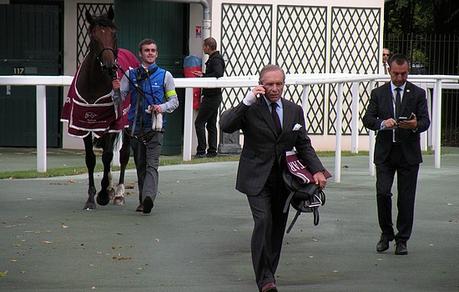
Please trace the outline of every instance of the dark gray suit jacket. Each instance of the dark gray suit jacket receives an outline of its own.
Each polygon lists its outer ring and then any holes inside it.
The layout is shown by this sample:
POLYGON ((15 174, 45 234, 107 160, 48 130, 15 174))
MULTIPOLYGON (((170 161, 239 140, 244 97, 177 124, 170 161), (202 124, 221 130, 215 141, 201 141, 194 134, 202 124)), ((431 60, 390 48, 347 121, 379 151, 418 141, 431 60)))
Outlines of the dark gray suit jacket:
MULTIPOLYGON (((409 82, 407 82, 404 90, 400 116, 404 116, 409 117, 413 112, 416 116, 417 120, 417 129, 414 131, 410 129, 399 129, 400 133, 399 135, 403 154, 409 164, 418 164, 422 162, 422 158, 420 146, 420 133, 427 130, 430 125, 430 123, 425 92, 424 90, 409 82)), ((378 131, 376 141, 374 158, 375 164, 382 164, 390 153, 393 143, 393 130, 380 130, 381 123, 388 118, 394 118, 393 96, 391 91, 390 82, 378 87, 371 91, 371 96, 363 121, 364 126, 372 130, 378 131)))
POLYGON ((238 106, 224 112, 220 120, 220 127, 224 132, 231 133, 238 130, 242 130, 244 135, 244 144, 240 158, 237 176, 236 189, 247 195, 256 195, 260 193, 267 180, 273 166, 284 154, 295 146, 299 157, 307 166, 313 174, 325 169, 316 154, 306 133, 303 111, 301 107, 289 101, 282 99, 283 109, 283 128, 280 135, 276 134, 273 120, 268 106, 263 98, 258 98, 256 102, 250 106, 247 106, 241 102, 238 106), (297 123, 302 127, 295 131, 292 130, 297 123))

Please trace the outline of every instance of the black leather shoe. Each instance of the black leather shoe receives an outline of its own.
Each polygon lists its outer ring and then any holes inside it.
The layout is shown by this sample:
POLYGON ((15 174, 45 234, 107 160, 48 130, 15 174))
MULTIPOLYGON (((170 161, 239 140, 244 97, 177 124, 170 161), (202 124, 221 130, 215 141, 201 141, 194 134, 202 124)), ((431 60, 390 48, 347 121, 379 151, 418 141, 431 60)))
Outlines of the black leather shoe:
POLYGON ((406 242, 402 241, 397 241, 396 244, 395 255, 407 255, 408 253, 407 246, 406 242))
POLYGON ((202 158, 205 158, 206 156, 206 154, 204 153, 198 153, 193 157, 198 159, 202 158))
POLYGON ((206 154, 206 157, 209 158, 213 158, 217 156, 217 153, 211 152, 210 152, 206 154))
POLYGON ((148 196, 144 199, 143 204, 143 214, 147 214, 151 213, 151 211, 154 205, 152 200, 151 197, 148 196))
POLYGON ((389 247, 389 242, 391 241, 388 237, 381 235, 381 237, 378 243, 377 244, 376 248, 377 252, 382 252, 386 251, 389 247))

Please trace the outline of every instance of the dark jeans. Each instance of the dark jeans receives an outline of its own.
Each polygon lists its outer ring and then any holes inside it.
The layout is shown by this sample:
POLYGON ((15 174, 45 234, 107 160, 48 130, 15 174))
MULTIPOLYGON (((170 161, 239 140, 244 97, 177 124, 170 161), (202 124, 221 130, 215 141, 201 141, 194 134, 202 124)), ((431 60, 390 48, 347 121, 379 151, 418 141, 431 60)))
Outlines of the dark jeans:
POLYGON ((389 239, 395 238, 396 241, 407 241, 410 237, 412 231, 414 215, 415 196, 419 164, 409 165, 404 157, 401 147, 394 145, 388 158, 384 163, 376 165, 376 173, 377 179, 376 184, 377 200, 378 220, 383 236, 389 239), (398 211, 396 225, 398 233, 394 234, 392 219, 392 193, 391 191, 394 179, 395 173, 397 173, 397 207, 398 211))
POLYGON ((198 145, 197 146, 196 154, 205 154, 207 146, 206 139, 206 130, 207 128, 208 140, 208 146, 207 153, 213 154, 217 153, 217 126, 216 128, 218 110, 222 99, 221 93, 220 95, 204 96, 202 101, 200 105, 199 111, 195 121, 195 127, 197 138, 198 145))

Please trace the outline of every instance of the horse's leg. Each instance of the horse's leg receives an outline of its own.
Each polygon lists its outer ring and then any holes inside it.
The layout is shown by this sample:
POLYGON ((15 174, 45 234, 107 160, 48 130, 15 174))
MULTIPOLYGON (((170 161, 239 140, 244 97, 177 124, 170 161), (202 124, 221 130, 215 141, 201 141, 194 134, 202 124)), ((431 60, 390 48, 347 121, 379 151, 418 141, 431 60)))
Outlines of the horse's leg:
POLYGON ((95 193, 96 195, 96 190, 94 182, 94 171, 96 163, 96 158, 93 150, 92 135, 91 133, 83 139, 85 147, 85 160, 88 171, 89 186, 88 189, 88 198, 85 204, 84 209, 95 209, 96 205, 94 199, 95 193))
POLYGON ((128 134, 124 131, 123 130, 122 137, 122 147, 120 150, 120 173, 119 182, 117 186, 115 191, 115 195, 113 200, 113 204, 118 205, 124 205, 125 201, 125 188, 124 184, 125 170, 129 160, 130 152, 130 138, 128 134))
POLYGON ((97 196, 97 203, 100 205, 107 205, 110 200, 110 194, 108 188, 110 184, 110 177, 111 173, 110 173, 112 158, 113 160, 113 155, 114 139, 116 135, 112 133, 109 133, 100 138, 103 139, 103 147, 102 160, 104 169, 103 172, 103 177, 101 183, 101 189, 97 196))

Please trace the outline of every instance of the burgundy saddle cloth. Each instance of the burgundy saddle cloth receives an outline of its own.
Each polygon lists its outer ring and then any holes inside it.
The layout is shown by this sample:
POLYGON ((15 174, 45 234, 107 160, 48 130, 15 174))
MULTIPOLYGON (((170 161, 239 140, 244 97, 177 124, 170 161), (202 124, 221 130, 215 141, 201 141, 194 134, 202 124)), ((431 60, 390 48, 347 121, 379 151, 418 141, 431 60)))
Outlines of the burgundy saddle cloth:
MULTIPOLYGON (((64 104, 60 120, 68 123, 68 135, 83 138, 93 131, 94 136, 99 137, 107 132, 121 132, 128 124, 127 114, 130 106, 130 97, 126 96, 119 108, 115 105, 112 98, 113 92, 109 92, 101 97, 98 97, 94 103, 88 103, 79 93, 76 86, 76 81, 81 70, 78 70, 74 77, 64 104)), ((140 66, 137 59, 129 50, 118 48, 118 78, 121 79, 125 71, 140 66)))

